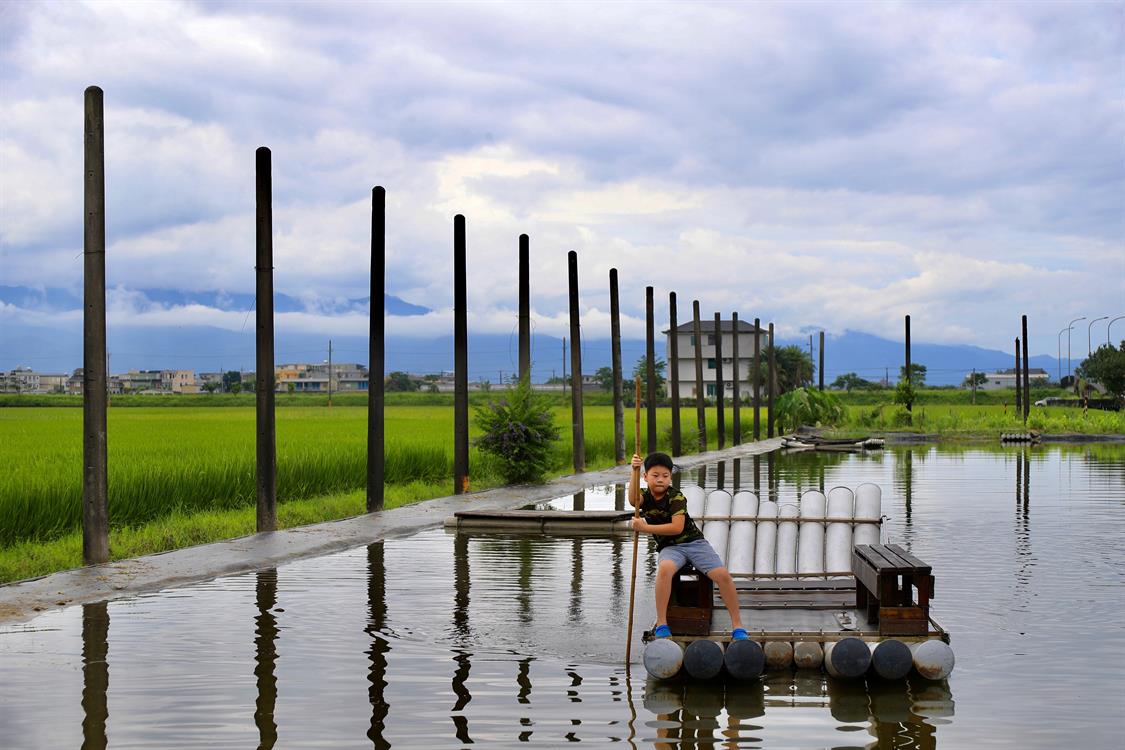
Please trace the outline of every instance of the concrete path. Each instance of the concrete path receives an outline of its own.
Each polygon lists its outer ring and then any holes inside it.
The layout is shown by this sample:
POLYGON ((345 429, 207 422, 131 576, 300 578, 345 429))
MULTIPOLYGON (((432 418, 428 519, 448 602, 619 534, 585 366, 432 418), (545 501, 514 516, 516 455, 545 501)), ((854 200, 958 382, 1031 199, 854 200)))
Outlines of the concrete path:
MULTIPOLYGON (((168 552, 76 569, 0 586, 0 623, 26 621, 49 609, 130 596, 227 575, 269 568, 297 559, 322 555, 368 544, 389 537, 401 537, 441 526, 447 517, 460 510, 510 509, 571 494, 593 485, 626 481, 631 473, 627 465, 594 472, 564 476, 541 485, 510 486, 456 496, 443 497, 357 517, 247 536, 168 552)), ((781 437, 721 450, 680 457, 675 461, 679 467, 691 468, 721 460, 764 454, 781 447, 781 437)))

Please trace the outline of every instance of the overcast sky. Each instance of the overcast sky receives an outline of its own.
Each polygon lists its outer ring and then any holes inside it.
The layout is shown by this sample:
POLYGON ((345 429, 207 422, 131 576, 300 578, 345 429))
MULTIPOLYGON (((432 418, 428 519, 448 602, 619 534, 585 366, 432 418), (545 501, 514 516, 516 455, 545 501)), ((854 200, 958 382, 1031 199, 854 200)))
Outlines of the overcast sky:
MULTIPOLYGON (((643 336, 644 285, 655 285, 661 318, 671 289, 686 312, 697 298, 704 309, 775 321, 784 336, 809 328, 860 330, 898 339, 908 312, 916 340, 1009 348, 1022 312, 1030 316, 1032 353, 1055 353, 1057 332, 1072 318, 1125 315, 1125 4, 1107 3, 683 3, 467 4, 96 2, 0 3, 0 285, 81 288, 83 89, 92 83, 105 89, 108 284, 115 292, 117 320, 243 327, 245 315, 198 307, 162 311, 131 302, 130 289, 250 292, 254 286, 254 149, 265 144, 273 153, 276 290, 311 300, 367 296, 370 188, 387 187, 388 292, 438 311, 432 316, 390 321, 388 333, 450 334, 452 216, 467 216, 472 330, 509 333, 515 326, 517 235, 531 235, 533 314, 537 332, 565 334, 567 252, 578 251, 585 336, 608 335, 608 269, 620 269, 626 335, 643 336)), ((363 316, 333 318, 312 312, 284 324, 311 331, 364 333, 363 316)), ((18 326, 51 314, 5 306, 0 324, 18 326)))

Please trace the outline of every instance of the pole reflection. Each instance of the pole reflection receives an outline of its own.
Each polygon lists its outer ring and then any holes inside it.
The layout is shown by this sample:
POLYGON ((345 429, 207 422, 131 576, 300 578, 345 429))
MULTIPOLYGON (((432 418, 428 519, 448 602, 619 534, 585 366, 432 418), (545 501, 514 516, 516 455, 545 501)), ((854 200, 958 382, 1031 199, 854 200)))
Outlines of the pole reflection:
POLYGON ((275 746, 277 739, 277 727, 275 719, 275 711, 277 695, 277 683, 275 673, 277 658, 276 640, 279 632, 273 610, 277 602, 277 569, 265 569, 256 572, 256 602, 258 614, 255 618, 255 673, 257 692, 254 719, 259 732, 259 749, 264 750, 275 746))
MULTIPOLYGON (((463 644, 467 644, 471 635, 469 622, 470 582, 469 540, 467 534, 457 533, 454 538, 453 552, 454 556, 454 601, 453 616, 454 637, 463 644)), ((456 665, 450 686, 457 699, 452 708, 456 738, 463 744, 473 744, 468 729, 468 719, 464 714, 460 714, 473 698, 466 685, 471 669, 471 654, 462 648, 454 649, 454 660, 456 665)))
POLYGON ((108 687, 108 637, 109 619, 107 602, 82 605, 82 660, 83 686, 81 704, 83 711, 83 750, 104 750, 107 745, 106 723, 108 718, 107 693, 108 687))
POLYGON ((367 550, 368 600, 368 621, 364 631, 370 639, 370 646, 366 652, 369 660, 368 691, 372 712, 367 736, 374 748, 382 749, 391 747, 385 737, 386 721, 389 714, 389 705, 386 700, 388 654, 391 646, 383 633, 387 625, 388 617, 386 598, 386 576, 384 543, 380 541, 369 545, 367 550))

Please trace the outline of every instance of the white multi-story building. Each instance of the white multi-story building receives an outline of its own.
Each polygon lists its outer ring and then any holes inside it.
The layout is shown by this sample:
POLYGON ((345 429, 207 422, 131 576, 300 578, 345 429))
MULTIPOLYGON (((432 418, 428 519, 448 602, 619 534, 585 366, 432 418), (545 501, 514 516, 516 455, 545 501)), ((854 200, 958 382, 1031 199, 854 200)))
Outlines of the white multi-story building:
MULTIPOLYGON (((758 339, 760 351, 763 357, 768 345, 768 331, 757 328, 751 323, 739 319, 737 334, 731 320, 720 321, 718 332, 714 320, 707 320, 700 323, 702 341, 699 348, 703 368, 704 398, 714 398, 717 370, 721 373, 724 384, 724 397, 732 398, 737 391, 743 399, 753 396, 752 367, 755 337, 758 339), (738 339, 738 381, 737 388, 733 382, 735 368, 733 356, 736 334, 738 339), (716 354, 721 349, 721 358, 716 354)), ((695 366, 696 348, 693 321, 678 325, 675 333, 677 344, 677 360, 673 361, 671 354, 672 331, 666 330, 666 360, 668 364, 668 387, 670 388, 673 369, 677 373, 680 398, 694 398, 696 394, 695 366)))
MULTIPOLYGON (((1015 389, 1017 376, 1014 368, 985 374, 986 381, 980 386, 981 390, 1015 389)), ((1028 368, 1029 385, 1035 386, 1044 385, 1049 381, 1049 374, 1041 368, 1028 368)))

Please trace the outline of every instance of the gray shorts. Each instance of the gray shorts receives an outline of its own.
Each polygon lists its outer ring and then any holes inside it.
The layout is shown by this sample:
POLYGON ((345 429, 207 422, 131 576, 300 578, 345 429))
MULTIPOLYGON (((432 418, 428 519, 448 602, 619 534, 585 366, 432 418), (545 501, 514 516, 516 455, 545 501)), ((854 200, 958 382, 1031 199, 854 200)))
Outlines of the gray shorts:
POLYGON ((688 562, 705 575, 715 568, 723 567, 723 562, 706 539, 700 539, 686 543, 671 545, 661 550, 658 555, 658 561, 670 560, 677 564, 677 569, 681 568, 688 562))

